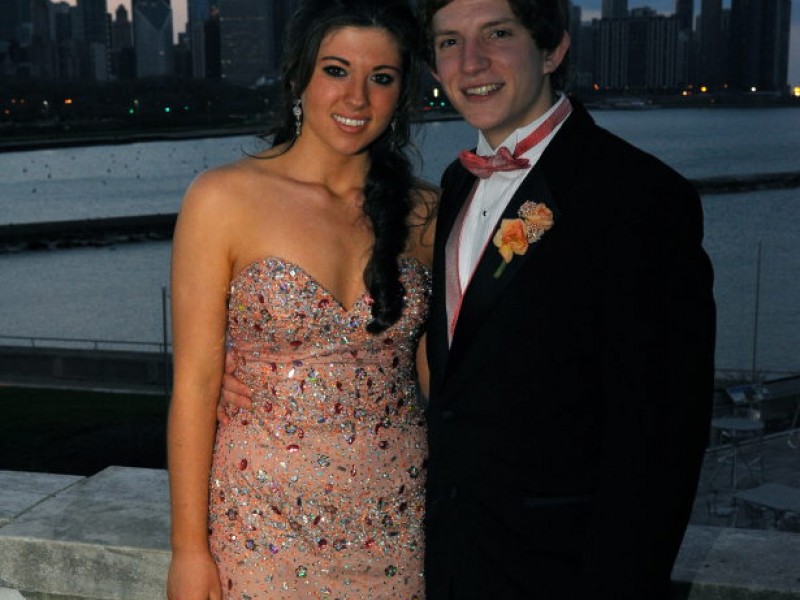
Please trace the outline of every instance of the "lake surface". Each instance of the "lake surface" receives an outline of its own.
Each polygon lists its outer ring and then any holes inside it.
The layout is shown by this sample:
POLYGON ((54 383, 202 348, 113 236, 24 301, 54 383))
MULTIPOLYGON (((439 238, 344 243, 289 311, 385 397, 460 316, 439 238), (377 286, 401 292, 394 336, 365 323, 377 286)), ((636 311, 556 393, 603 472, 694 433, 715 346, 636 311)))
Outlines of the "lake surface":
MULTIPOLYGON (((705 196, 703 202, 706 221, 705 246, 716 268, 715 292, 719 308, 717 367, 749 372, 752 367, 758 247, 761 243, 761 258, 756 367, 762 370, 800 373, 800 189, 705 196)), ((161 290, 168 285, 170 242, 152 242, 86 249, 0 254, 0 335, 131 340, 158 343, 163 335, 161 290)), ((209 139, 46 150, 0 154, 0 224, 143 214, 177 211, 185 186, 203 169, 232 160, 261 146, 253 137, 209 139)), ((690 178, 761 172, 800 171, 800 110, 789 108, 768 109, 658 109, 643 111, 596 111, 592 116, 602 125, 657 156, 690 178)), ((425 162, 420 173, 435 182, 458 148, 474 146, 476 134, 460 120, 425 124, 417 139, 425 162)))

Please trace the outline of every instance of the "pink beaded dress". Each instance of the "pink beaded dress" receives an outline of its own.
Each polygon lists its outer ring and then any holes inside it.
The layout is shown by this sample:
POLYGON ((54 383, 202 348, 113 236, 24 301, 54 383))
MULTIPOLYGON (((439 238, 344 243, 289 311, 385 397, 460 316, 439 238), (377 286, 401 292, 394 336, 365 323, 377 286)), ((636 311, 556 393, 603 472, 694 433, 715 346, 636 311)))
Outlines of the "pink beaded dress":
POLYGON ((370 298, 365 294, 348 310, 300 266, 273 257, 253 262, 232 280, 228 314, 230 346, 238 360, 236 376, 254 389, 252 410, 239 412, 218 429, 210 483, 210 547, 219 569, 224 597, 228 600, 329 599, 423 599, 423 569, 424 465, 427 452, 424 417, 415 393, 415 354, 428 309, 430 278, 428 270, 415 259, 401 259, 401 279, 406 291, 404 312, 398 322, 376 336, 364 330, 370 318, 370 298))

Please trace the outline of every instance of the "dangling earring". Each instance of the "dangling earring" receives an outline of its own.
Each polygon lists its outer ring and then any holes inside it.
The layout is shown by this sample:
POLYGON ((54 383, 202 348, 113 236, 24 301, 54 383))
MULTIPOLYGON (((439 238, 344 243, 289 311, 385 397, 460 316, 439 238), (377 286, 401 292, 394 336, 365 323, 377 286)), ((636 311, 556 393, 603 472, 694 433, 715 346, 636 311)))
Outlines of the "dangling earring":
POLYGON ((302 117, 303 113, 302 106, 302 102, 299 98, 294 101, 292 110, 295 120, 295 133, 296 137, 300 137, 302 126, 302 117))
POLYGON ((394 133, 396 131, 397 125, 397 120, 396 116, 394 117, 393 117, 390 123, 390 128, 392 133, 394 133))

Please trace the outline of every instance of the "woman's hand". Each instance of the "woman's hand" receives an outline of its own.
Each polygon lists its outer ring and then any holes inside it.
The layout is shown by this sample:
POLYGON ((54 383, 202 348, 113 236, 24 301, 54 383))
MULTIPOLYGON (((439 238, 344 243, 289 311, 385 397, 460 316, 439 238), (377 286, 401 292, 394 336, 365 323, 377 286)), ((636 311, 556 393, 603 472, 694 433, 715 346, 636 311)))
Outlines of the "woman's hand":
POLYGON ((167 580, 167 600, 222 600, 222 592, 217 568, 209 552, 185 553, 173 552, 167 580))

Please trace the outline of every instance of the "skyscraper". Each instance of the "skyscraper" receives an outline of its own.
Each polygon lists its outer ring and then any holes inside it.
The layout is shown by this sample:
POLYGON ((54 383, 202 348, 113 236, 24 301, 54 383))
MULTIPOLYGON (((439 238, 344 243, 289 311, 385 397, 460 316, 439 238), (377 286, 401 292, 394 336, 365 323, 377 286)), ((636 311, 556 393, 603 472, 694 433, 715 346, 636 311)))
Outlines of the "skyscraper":
POLYGON ((188 15, 187 32, 189 36, 192 58, 192 75, 197 78, 203 79, 207 76, 205 49, 205 38, 206 20, 210 19, 211 9, 209 0, 187 0, 188 15))
POLYGON ((676 61, 676 66, 678 73, 678 77, 682 84, 692 82, 694 77, 693 60, 694 38, 693 28, 694 20, 694 8, 695 4, 694 0, 675 0, 675 15, 679 32, 676 50, 677 54, 676 61))
POLYGON ((164 0, 133 0, 134 30, 134 45, 136 57, 136 67, 137 77, 160 76, 173 74, 173 40, 172 13, 170 5, 164 0))
POLYGON ((617 90, 626 88, 628 81, 628 39, 629 29, 627 19, 602 18, 593 20, 592 25, 593 40, 592 41, 594 61, 593 67, 594 83, 602 89, 617 90))
POLYGON ((725 46, 723 34, 722 7, 722 0, 702 0, 701 11, 699 22, 699 45, 697 67, 697 78, 699 84, 714 87, 719 86, 726 82, 727 78, 725 55, 724 50, 725 46))
POLYGON ((125 80, 135 78, 136 71, 135 64, 135 56, 133 48, 133 37, 132 24, 129 18, 127 9, 120 3, 115 12, 116 17, 111 26, 111 47, 110 56, 112 77, 125 80))
POLYGON ((731 84, 735 89, 746 90, 754 88, 759 91, 782 91, 787 83, 791 0, 732 0, 731 9, 731 34, 734 41, 731 45, 731 84))
POLYGON ((677 16, 660 16, 652 9, 643 7, 632 9, 628 21, 629 35, 627 84, 629 88, 637 88, 645 90, 663 90, 672 89, 685 83, 678 61, 679 29, 677 16))
POLYGON ((601 11, 601 18, 623 18, 628 16, 628 0, 602 0, 601 11))
POLYGON ((247 86, 255 85, 260 80, 276 72, 276 62, 274 41, 274 15, 272 2, 261 0, 219 0, 220 20, 220 46, 222 78, 231 83, 247 86))
POLYGON ((133 47, 132 26, 129 19, 128 12, 124 5, 120 4, 114 13, 116 17, 112 25, 111 36, 111 46, 113 50, 119 50, 125 48, 133 47))
POLYGON ((681 31, 691 31, 693 27, 694 4, 694 0, 675 0, 675 15, 678 21, 678 26, 681 31))
POLYGON ((109 36, 107 16, 107 4, 106 0, 78 0, 78 6, 80 6, 83 23, 84 40, 88 42, 102 44, 108 46, 109 42, 109 36))

